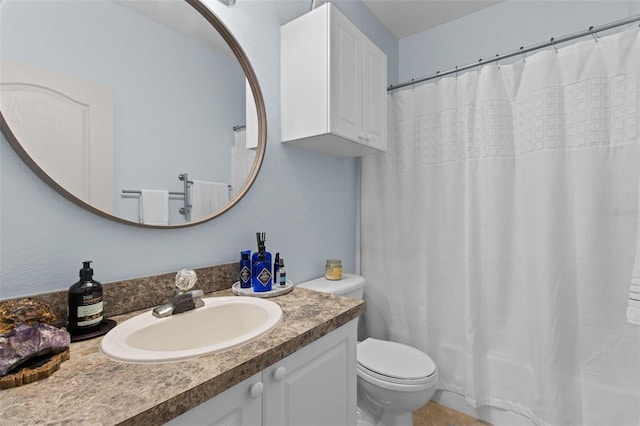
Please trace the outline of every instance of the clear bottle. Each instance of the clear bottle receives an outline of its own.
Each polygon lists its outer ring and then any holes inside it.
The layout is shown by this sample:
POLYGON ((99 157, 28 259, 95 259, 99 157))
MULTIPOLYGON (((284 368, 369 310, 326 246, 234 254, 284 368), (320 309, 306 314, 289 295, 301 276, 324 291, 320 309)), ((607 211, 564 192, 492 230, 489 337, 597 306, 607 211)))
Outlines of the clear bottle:
POLYGON ((68 331, 73 335, 80 335, 90 333, 99 329, 100 324, 103 320, 103 289, 100 282, 93 280, 93 270, 90 266, 92 261, 83 261, 83 267, 79 272, 80 280, 69 288, 68 295, 68 331))
POLYGON ((277 276, 277 281, 280 287, 285 287, 286 285, 286 272, 283 258, 279 258, 279 264, 277 276))
POLYGON ((342 280, 342 265, 340 259, 327 259, 325 269, 325 278, 328 280, 342 280))

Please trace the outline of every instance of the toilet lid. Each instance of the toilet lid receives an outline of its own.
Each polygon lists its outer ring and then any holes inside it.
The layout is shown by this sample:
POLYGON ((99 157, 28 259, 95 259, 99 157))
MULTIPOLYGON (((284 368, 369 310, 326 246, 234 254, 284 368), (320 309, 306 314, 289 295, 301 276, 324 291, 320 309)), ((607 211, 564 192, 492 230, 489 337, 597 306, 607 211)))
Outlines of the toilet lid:
POLYGON ((424 379, 433 375, 436 371, 436 367, 433 361, 429 356, 417 349, 407 345, 399 343, 369 338, 357 344, 357 360, 358 364, 368 370, 378 374, 392 379, 409 380, 411 381, 424 379))

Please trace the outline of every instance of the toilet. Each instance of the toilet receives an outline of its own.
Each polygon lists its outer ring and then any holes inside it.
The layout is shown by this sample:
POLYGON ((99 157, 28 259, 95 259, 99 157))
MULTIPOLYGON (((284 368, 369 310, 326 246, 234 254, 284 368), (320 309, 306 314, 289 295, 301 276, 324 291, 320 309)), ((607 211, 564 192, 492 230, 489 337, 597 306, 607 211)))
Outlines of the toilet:
MULTIPOLYGON (((417 349, 404 344, 371 338, 368 338, 357 344, 357 382, 358 404, 358 426, 412 426, 412 412, 424 406, 434 395, 438 378, 437 366, 429 356, 417 349)), ((300 287, 327 293, 359 299, 363 299, 365 281, 364 277, 344 273, 341 281, 330 281, 323 277, 299 284, 300 287)))

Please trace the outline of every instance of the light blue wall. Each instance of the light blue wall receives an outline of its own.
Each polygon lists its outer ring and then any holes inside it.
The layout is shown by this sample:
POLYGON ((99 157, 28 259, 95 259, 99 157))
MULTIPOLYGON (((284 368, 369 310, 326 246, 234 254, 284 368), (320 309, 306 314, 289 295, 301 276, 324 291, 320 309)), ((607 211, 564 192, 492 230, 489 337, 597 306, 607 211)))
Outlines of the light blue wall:
POLYGON ((407 38, 402 39, 399 44, 400 60, 398 82, 403 82, 474 62, 482 58, 493 58, 497 54, 501 54, 546 41, 553 37, 558 37, 586 30, 591 26, 597 26, 632 15, 640 13, 640 0, 581 0, 551 1, 509 0, 488 8, 407 38))
MULTIPOLYGON (((345 272, 355 268, 356 230, 357 160, 327 156, 280 144, 280 26, 309 10, 309 0, 256 1, 239 0, 233 8, 227 8, 215 0, 206 1, 223 19, 245 49, 259 80, 266 104, 268 139, 264 165, 255 183, 246 196, 229 212, 209 222, 187 229, 157 230, 134 227, 107 220, 79 208, 58 194, 37 177, 21 160, 2 136, 0 142, 0 299, 64 289, 76 281, 82 260, 94 259, 95 279, 105 282, 170 272, 187 267, 198 267, 237 261, 241 250, 255 248, 255 231, 267 231, 267 247, 271 252, 279 251, 286 261, 289 276, 296 282, 323 275, 325 258, 342 258, 345 272)), ((369 18, 354 11, 349 17, 369 18)))

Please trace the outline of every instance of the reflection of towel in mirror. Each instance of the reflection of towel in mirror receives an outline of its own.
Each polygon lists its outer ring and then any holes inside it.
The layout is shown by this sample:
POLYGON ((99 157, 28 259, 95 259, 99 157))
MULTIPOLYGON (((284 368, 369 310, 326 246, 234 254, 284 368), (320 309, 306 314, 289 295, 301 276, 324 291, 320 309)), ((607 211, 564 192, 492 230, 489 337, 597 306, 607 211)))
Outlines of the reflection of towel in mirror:
POLYGON ((165 190, 141 190, 140 201, 140 223, 151 225, 169 225, 168 197, 169 193, 165 190))
POLYGON ((229 200, 229 191, 228 184, 224 183, 194 180, 191 189, 191 221, 198 220, 209 215, 215 211, 226 205, 229 200))

